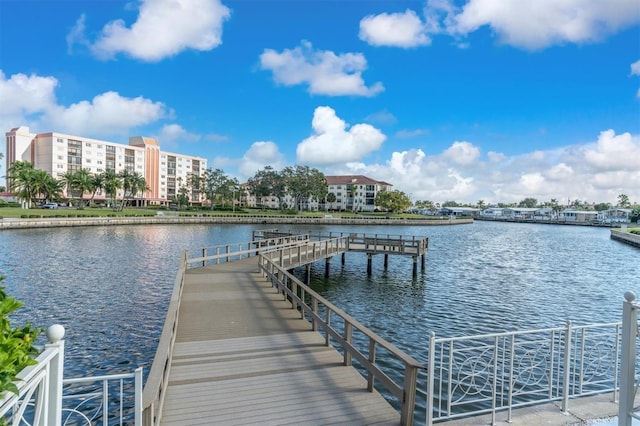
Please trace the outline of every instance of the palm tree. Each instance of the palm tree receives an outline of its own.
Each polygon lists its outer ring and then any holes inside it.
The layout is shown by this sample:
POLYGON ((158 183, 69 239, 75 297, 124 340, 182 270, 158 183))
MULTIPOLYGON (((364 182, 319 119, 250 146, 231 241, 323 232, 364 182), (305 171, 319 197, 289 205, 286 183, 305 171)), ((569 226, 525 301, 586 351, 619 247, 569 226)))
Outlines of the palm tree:
POLYGON ((62 176, 62 181, 66 190, 66 194, 70 201, 71 205, 73 205, 73 201, 77 192, 75 171, 66 171, 62 176))
POLYGON ((45 202, 56 200, 60 198, 64 190, 64 183, 60 180, 58 180, 47 174, 43 185, 42 186, 42 193, 45 202))
POLYGON ((118 189, 122 188, 122 183, 118 175, 113 170, 109 169, 102 173, 103 183, 103 187, 105 192, 109 199, 109 204, 115 211, 116 205, 116 197, 118 189))
POLYGON ((97 192, 98 191, 104 189, 105 189, 105 175, 104 173, 102 174, 97 174, 92 176, 92 193, 91 197, 89 201, 89 205, 91 205, 97 192))
POLYGON ((136 194, 147 191, 148 187, 145 180, 143 176, 136 172, 131 172, 125 169, 121 172, 118 175, 122 183, 123 192, 123 196, 121 202, 119 210, 122 211, 126 202, 127 198, 132 199, 136 194))
POLYGON ((7 177, 10 183, 10 189, 20 201, 22 199, 22 208, 30 208, 36 196, 35 182, 37 170, 34 168, 32 163, 25 161, 15 161, 7 171, 7 177))
POLYGON ((93 192, 93 177, 90 172, 86 169, 80 169, 75 174, 75 184, 77 189, 80 193, 81 202, 77 208, 82 209, 85 207, 84 196, 84 192, 93 192))

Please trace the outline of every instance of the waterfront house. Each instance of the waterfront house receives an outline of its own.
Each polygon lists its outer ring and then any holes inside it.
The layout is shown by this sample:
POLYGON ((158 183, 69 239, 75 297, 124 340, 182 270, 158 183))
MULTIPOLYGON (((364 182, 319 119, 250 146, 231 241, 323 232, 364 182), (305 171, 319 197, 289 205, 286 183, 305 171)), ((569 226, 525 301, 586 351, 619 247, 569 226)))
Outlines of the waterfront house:
POLYGON ((603 223, 611 224, 614 223, 627 223, 631 222, 632 209, 622 208, 615 208, 598 212, 597 216, 597 220, 603 223))
POLYGON ((569 221, 581 223, 595 222, 598 218, 598 212, 594 211, 590 211, 576 210, 566 209, 561 212, 559 216, 559 220, 564 221, 569 221))
POLYGON ((476 216, 480 213, 480 209, 476 208, 468 207, 442 207, 439 213, 442 215, 453 216, 476 216))

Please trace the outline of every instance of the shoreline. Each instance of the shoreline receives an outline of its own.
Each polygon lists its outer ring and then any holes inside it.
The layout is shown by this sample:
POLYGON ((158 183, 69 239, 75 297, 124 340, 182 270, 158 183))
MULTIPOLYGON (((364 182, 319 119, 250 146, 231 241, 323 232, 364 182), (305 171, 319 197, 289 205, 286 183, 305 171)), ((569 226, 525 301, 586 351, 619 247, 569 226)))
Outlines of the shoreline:
POLYGON ((51 218, 17 219, 7 218, 0 220, 0 230, 9 229, 23 229, 65 227, 96 226, 135 225, 176 224, 259 224, 263 225, 280 224, 329 225, 378 225, 401 226, 438 226, 472 224, 474 219, 458 219, 454 220, 446 219, 423 220, 403 219, 386 219, 370 218, 362 219, 297 217, 253 217, 231 216, 165 216, 131 217, 102 217, 80 218, 51 218))
POLYGON ((629 233, 631 232, 616 229, 612 229, 611 232, 610 238, 615 240, 635 247, 640 249, 640 235, 629 233))

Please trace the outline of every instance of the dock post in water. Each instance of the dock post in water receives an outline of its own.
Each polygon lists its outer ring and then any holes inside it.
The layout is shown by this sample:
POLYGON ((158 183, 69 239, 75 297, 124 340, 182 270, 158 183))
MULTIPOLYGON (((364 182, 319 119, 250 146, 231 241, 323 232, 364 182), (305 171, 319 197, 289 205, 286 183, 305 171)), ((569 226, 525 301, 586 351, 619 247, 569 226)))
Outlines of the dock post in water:
POLYGON ((372 260, 373 254, 371 253, 367 253, 367 274, 370 275, 372 274, 372 260))

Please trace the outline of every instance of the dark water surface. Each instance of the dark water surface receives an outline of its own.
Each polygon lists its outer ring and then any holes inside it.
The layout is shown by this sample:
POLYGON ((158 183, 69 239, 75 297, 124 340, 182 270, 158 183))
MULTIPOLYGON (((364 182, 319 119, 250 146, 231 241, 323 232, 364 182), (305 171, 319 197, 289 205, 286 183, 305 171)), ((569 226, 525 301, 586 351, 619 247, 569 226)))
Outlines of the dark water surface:
MULTIPOLYGON (((421 361, 426 361, 427 336, 430 331, 445 337, 564 325, 568 319, 578 324, 620 321, 623 292, 630 290, 640 293, 640 250, 609 239, 610 229, 593 227, 477 222, 471 225, 425 227, 346 227, 292 226, 279 229, 370 233, 429 237, 429 251, 426 258, 426 270, 413 279, 411 257, 390 256, 388 270, 383 270, 383 256, 374 256, 372 276, 367 277, 365 254, 349 253, 344 268, 337 257, 332 263, 330 277, 325 279, 323 262, 312 269, 313 287, 336 305, 382 336, 421 361)), ((149 369, 157 345, 181 252, 207 246, 250 241, 255 225, 158 225, 151 226, 96 227, 1 231, 0 236, 0 273, 7 277, 3 284, 9 294, 25 303, 12 320, 15 325, 27 320, 42 328, 58 322, 66 327, 66 377, 127 372, 139 366, 149 369)))

